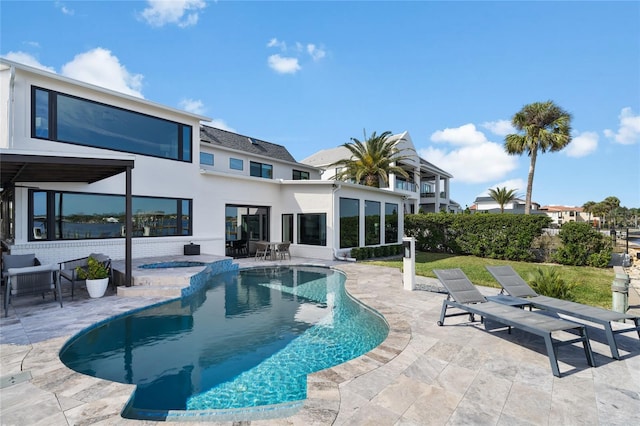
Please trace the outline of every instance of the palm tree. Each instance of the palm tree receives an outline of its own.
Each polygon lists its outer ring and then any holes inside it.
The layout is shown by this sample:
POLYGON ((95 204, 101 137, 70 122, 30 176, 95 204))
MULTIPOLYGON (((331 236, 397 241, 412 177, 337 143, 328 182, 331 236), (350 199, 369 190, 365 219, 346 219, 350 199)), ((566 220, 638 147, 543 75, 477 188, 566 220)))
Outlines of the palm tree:
POLYGON ((533 182, 538 150, 544 153, 548 151, 554 152, 563 149, 571 142, 570 127, 571 115, 549 100, 545 102, 538 102, 526 105, 512 117, 512 124, 519 133, 507 135, 505 139, 505 149, 509 155, 519 155, 526 152, 530 158, 525 205, 525 214, 530 214, 533 182))
POLYGON ((489 189, 489 194, 491 198, 497 202, 500 206, 501 213, 504 213, 504 205, 512 201, 517 197, 516 190, 514 189, 507 190, 507 187, 497 187, 494 189, 489 189))
POLYGON ((615 217, 614 213, 616 209, 620 206, 620 200, 614 196, 610 196, 606 198, 602 202, 607 208, 607 217, 609 222, 614 222, 610 224, 615 228, 615 217))
POLYGON ((599 202, 595 204, 595 205, 591 207, 591 211, 594 215, 595 216, 601 219, 600 224, 600 228, 602 228, 606 223, 606 215, 609 209, 609 207, 603 202, 599 202))
POLYGON ((388 185, 388 173, 394 173, 409 179, 409 174, 396 164, 409 157, 402 154, 396 145, 401 139, 390 139, 391 132, 386 131, 379 135, 374 132, 364 143, 355 138, 351 138, 352 142, 343 144, 352 154, 350 158, 337 161, 328 166, 343 168, 334 176, 334 180, 348 180, 352 179, 357 183, 375 187, 379 187, 380 179, 388 185))
POLYGON ((593 212, 593 207, 597 204, 593 201, 588 201, 584 203, 582 207, 584 212, 587 213, 588 213, 588 220, 591 224, 591 216, 593 212))

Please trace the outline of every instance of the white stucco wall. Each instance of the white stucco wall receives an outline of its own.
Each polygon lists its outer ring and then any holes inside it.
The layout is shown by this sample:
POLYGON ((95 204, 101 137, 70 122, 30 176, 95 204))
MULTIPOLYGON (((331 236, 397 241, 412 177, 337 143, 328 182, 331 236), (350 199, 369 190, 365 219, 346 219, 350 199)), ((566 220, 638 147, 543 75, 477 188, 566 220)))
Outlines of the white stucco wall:
MULTIPOLYGON (((201 167, 199 163, 199 117, 142 100, 98 89, 57 76, 49 76, 27 70, 17 70, 15 82, 15 103, 8 104, 8 71, 0 72, 1 123, 8 128, 9 109, 12 110, 14 137, 10 142, 4 129, 2 147, 11 152, 27 152, 37 155, 50 154, 134 159, 135 165, 132 174, 132 195, 193 199, 192 236, 156 237, 138 237, 133 239, 133 257, 144 257, 181 254, 184 244, 191 242, 200 244, 202 253, 225 255, 225 205, 263 206, 269 209, 270 241, 282 240, 282 214, 294 214, 294 232, 291 250, 292 255, 311 258, 332 259, 339 242, 339 196, 361 199, 361 228, 364 222, 364 200, 380 201, 384 216, 384 201, 402 205, 402 197, 389 191, 350 184, 319 180, 319 173, 316 169, 310 169, 312 181, 291 181, 292 169, 306 170, 306 166, 276 161, 267 161, 261 157, 213 149, 215 164, 213 168, 201 167), (31 86, 37 86, 170 120, 192 126, 192 163, 184 162, 31 138, 30 119, 31 86), (302 213, 325 213, 327 229, 326 246, 318 246, 297 244, 297 216, 302 213), (274 165, 274 180, 249 177, 249 163, 250 159, 274 165), (228 168, 230 157, 244 159, 244 170, 235 173, 228 168)), ((35 253, 46 264, 85 256, 92 252, 102 252, 116 259, 124 259, 125 241, 120 238, 88 240, 48 241, 29 241, 28 216, 28 188, 51 190, 123 195, 125 191, 125 175, 121 174, 93 184, 30 182, 15 188, 15 240, 12 245, 12 253, 35 253)), ((401 234, 403 229, 402 215, 398 215, 401 234)))

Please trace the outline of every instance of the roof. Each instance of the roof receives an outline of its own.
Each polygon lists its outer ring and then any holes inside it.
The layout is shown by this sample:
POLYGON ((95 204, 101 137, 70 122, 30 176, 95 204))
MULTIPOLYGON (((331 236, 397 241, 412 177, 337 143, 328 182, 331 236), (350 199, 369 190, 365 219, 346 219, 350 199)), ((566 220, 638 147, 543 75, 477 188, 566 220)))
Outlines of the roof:
POLYGON ((345 147, 341 145, 337 147, 328 149, 321 150, 302 160, 301 162, 312 166, 319 167, 325 167, 340 160, 351 157, 351 152, 345 147))
POLYGON ((0 183, 3 189, 11 187, 17 182, 80 182, 93 183, 117 175, 126 171, 127 167, 134 168, 134 160, 121 158, 98 158, 63 156, 21 153, 9 152, 0 150, 0 183))
POLYGON ((567 212, 572 211, 577 212, 581 212, 583 211, 583 207, 569 206, 547 205, 540 208, 540 210, 544 210, 550 212, 567 212))
POLYGON ((259 155, 279 160, 296 163, 296 161, 284 146, 220 129, 204 125, 201 125, 200 132, 200 137, 201 141, 209 143, 212 145, 245 152, 252 154, 259 155))

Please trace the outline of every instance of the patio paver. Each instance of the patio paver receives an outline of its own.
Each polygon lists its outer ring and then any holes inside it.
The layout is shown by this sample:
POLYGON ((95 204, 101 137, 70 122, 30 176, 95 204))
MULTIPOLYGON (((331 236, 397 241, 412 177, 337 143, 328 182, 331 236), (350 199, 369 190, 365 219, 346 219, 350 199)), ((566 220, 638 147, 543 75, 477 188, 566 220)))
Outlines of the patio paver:
MULTIPOLYGON (((581 347, 574 345, 560 348, 559 356, 562 379, 552 376, 543 342, 536 337, 514 330, 510 335, 502 329, 487 330, 477 323, 468 324, 465 316, 448 320, 443 328, 436 325, 444 295, 426 291, 406 292, 402 287, 402 276, 399 270, 358 263, 328 262, 348 275, 347 289, 355 297, 383 314, 392 328, 389 338, 373 351, 347 363, 310 375, 308 382, 308 399, 300 412, 292 417, 241 423, 255 425, 454 425, 458 424, 525 425, 586 424, 619 425, 640 424, 640 345, 637 334, 618 334, 622 361, 611 360, 604 334, 593 328, 589 329, 597 367, 591 368, 585 362, 581 347)), ((15 384, 8 384, 0 390, 1 425, 59 425, 80 424, 135 425, 156 423, 122 419, 119 412, 134 386, 109 382, 79 374, 65 367, 58 358, 58 352, 67 339, 82 328, 111 315, 155 303, 163 299, 150 297, 119 297, 111 294, 100 299, 89 299, 85 290, 76 291, 76 301, 63 294, 64 309, 49 301, 40 304, 37 299, 13 302, 9 317, 0 319, 0 377, 22 374, 15 384)), ((278 264, 328 263, 295 258, 278 264)), ((254 259, 240 260, 241 266, 256 266, 254 259)), ((484 294, 495 294, 499 290, 482 288, 484 294)), ((201 424, 233 424, 203 421, 201 424)))

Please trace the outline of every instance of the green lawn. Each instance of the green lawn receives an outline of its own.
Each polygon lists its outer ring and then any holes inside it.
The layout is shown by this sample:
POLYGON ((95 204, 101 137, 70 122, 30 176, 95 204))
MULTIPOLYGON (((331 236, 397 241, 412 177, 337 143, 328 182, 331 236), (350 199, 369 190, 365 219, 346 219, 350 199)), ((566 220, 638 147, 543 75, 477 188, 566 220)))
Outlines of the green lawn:
MULTIPOLYGON (((577 284, 573 291, 577 302, 610 309, 612 301, 611 285, 614 279, 613 268, 603 269, 588 267, 580 267, 497 260, 468 256, 451 255, 447 254, 416 252, 416 275, 436 278, 431 269, 438 269, 461 268, 474 284, 500 288, 497 283, 485 268, 486 265, 511 265, 527 282, 529 274, 533 272, 538 268, 559 268, 562 278, 568 283, 577 284)), ((369 261, 372 264, 393 267, 402 268, 402 259, 369 261)))

